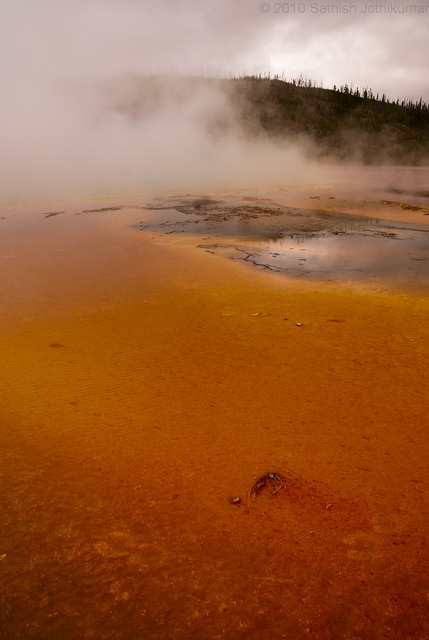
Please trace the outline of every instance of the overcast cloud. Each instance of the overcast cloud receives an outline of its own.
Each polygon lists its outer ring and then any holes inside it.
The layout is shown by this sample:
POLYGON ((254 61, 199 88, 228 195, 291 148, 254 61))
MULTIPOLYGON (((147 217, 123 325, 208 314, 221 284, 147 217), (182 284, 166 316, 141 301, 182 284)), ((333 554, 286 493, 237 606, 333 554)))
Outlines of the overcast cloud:
POLYGON ((302 74, 324 83, 325 88, 346 83, 373 88, 392 97, 429 98, 429 4, 415 5, 397 2, 373 3, 363 1, 330 3, 310 2, 293 3, 263 2, 255 0, 64 0, 60 2, 53 0, 9 0, 0 5, 1 71, 13 79, 35 75, 60 79, 75 76, 91 78, 129 71, 140 73, 200 73, 224 75, 271 71, 289 78, 302 74), (396 13, 411 6, 426 8, 426 13, 396 13))
MULTIPOLYGON (((0 103, 1 187, 3 196, 20 188, 25 173, 27 183, 39 184, 42 192, 48 177, 36 167, 51 163, 54 181, 68 180, 83 165, 80 151, 86 134, 81 111, 86 99, 77 88, 125 73, 148 74, 198 74, 222 76, 272 72, 287 80, 302 74, 328 88, 344 84, 372 88, 375 93, 384 93, 390 98, 429 99, 429 4, 414 5, 420 13, 409 13, 409 4, 400 2, 371 3, 362 1, 330 3, 310 2, 295 3, 263 2, 259 0, 61 0, 6 0, 0 4, 0 66, 2 85, 0 103), (62 152, 66 147, 69 157, 67 161, 62 152)), ((88 150, 102 175, 101 149, 107 150, 114 137, 119 155, 124 162, 130 148, 118 143, 125 132, 118 130, 92 140, 88 150)), ((152 137, 151 149, 155 149, 156 139, 152 137)), ((136 161, 139 152, 133 150, 136 161)))

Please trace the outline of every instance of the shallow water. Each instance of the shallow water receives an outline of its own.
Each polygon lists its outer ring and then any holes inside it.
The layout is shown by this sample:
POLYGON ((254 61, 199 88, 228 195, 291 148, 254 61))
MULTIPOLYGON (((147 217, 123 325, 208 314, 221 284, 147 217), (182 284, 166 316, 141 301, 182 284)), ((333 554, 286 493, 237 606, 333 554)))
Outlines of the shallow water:
POLYGON ((195 236, 197 247, 232 259, 241 260, 252 266, 297 278, 316 278, 341 282, 356 280, 380 282, 388 286, 424 291, 429 290, 429 226, 409 223, 283 207, 272 202, 213 201, 209 199, 193 202, 182 198, 173 209, 170 203, 148 211, 148 217, 138 225, 140 229, 157 231, 169 236, 181 234, 195 236), (205 242, 198 242, 202 235, 205 242))
MULTIPOLYGON (((237 245, 213 244, 207 247, 232 259, 241 259, 257 267, 293 277, 331 280, 343 282, 352 280, 379 281, 402 288, 421 290, 429 290, 429 246, 427 233, 421 232, 399 239, 357 234, 353 235, 329 235, 325 234, 285 238, 252 245, 237 245)), ((207 248, 204 244, 199 246, 207 248)))

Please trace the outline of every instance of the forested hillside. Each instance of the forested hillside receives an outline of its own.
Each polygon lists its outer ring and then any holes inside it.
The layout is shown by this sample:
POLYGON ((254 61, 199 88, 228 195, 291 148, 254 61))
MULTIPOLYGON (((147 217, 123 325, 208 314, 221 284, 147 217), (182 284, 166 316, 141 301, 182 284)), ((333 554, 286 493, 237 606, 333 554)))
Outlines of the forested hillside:
POLYGON ((268 137, 282 142, 291 139, 303 145, 311 155, 371 164, 406 164, 410 165, 429 164, 429 108, 425 102, 399 101, 391 102, 383 94, 381 98, 370 89, 353 89, 346 86, 331 90, 315 86, 309 81, 286 81, 255 76, 223 79, 202 77, 179 77, 157 76, 145 77, 129 74, 109 80, 98 87, 104 109, 113 111, 132 122, 155 120, 166 113, 168 120, 190 120, 212 137, 219 138, 233 134, 249 138, 268 137))
POLYGON ((347 86, 337 90, 330 90, 264 78, 248 77, 224 81, 231 84, 232 98, 238 107, 248 130, 256 133, 261 129, 270 136, 307 138, 316 143, 314 152, 322 156, 331 155, 341 158, 351 158, 369 164, 387 163, 404 164, 429 164, 429 108, 424 102, 389 102, 384 95, 380 100, 369 90, 349 90, 347 86))

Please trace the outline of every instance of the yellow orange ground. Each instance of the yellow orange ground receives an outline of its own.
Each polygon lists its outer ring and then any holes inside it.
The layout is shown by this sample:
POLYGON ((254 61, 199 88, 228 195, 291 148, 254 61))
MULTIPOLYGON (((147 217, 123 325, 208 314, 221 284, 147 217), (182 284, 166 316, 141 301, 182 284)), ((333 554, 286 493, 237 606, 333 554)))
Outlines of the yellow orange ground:
POLYGON ((129 228, 142 213, 129 210, 76 215, 73 211, 46 218, 36 206, 29 214, 1 219, 1 278, 2 370, 0 380, 1 406, 0 639, 183 639, 420 638, 429 638, 428 461, 428 389, 429 301, 424 295, 313 282, 308 284, 265 274, 187 246, 159 244, 157 235, 129 228), (283 474, 286 487, 275 496, 263 489, 254 500, 246 496, 254 480, 269 469, 283 474), (233 495, 242 498, 239 506, 228 502, 233 495))

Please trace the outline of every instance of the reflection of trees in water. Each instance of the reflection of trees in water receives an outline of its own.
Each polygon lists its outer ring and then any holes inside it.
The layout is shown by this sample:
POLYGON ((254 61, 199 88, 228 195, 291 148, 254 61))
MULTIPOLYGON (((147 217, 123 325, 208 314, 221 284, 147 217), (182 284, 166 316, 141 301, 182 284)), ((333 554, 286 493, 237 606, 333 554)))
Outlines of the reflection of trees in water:
POLYGON ((367 229, 350 233, 342 232, 312 233, 289 233, 275 241, 270 240, 262 241, 252 246, 235 246, 235 250, 244 254, 244 260, 260 268, 297 277, 327 277, 336 280, 363 278, 381 278, 384 282, 388 280, 396 285, 427 290, 429 285, 429 258, 426 237, 428 230, 412 229, 407 228, 405 234, 397 229, 397 233, 392 233, 379 227, 373 230, 367 229))
POLYGON ((257 268, 298 277, 327 277, 340 280, 360 277, 416 280, 422 288, 429 277, 429 260, 427 256, 426 239, 429 228, 409 223, 401 223, 354 215, 283 207, 274 203, 257 201, 243 204, 236 201, 198 197, 190 195, 158 199, 147 206, 147 210, 162 210, 166 216, 151 225, 143 225, 138 228, 153 228, 165 234, 178 233, 187 233, 206 236, 212 242, 196 245, 209 252, 220 254, 227 258, 242 260, 257 268))
POLYGON ((310 233, 300 232, 302 233, 297 233, 289 234, 284 238, 293 241, 295 244, 300 245, 310 240, 314 240, 314 239, 325 235, 323 234, 310 233))

